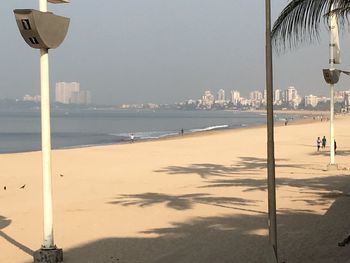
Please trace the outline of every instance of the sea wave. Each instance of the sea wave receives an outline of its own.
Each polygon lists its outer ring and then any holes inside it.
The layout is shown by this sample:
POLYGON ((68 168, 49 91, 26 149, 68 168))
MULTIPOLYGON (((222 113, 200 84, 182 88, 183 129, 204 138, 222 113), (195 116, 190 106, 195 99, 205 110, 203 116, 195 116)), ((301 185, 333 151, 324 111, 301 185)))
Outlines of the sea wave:
POLYGON ((123 138, 125 139, 125 138, 129 139, 132 133, 135 139, 143 140, 150 139, 157 139, 169 136, 179 135, 177 134, 180 134, 173 131, 151 131, 147 132, 139 132, 121 133, 111 133, 107 135, 123 138))
POLYGON ((210 126, 205 128, 199 129, 191 129, 190 132, 197 132, 208 131, 218 129, 222 129, 230 127, 227 125, 218 125, 216 126, 210 126))

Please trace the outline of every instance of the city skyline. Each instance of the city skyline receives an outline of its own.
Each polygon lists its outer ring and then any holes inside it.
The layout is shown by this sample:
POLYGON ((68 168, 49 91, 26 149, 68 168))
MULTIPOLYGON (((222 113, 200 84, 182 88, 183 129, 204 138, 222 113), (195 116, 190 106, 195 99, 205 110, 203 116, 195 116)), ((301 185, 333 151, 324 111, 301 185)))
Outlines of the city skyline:
MULTIPOLYGON (((50 55, 50 81, 52 90, 56 82, 63 80, 71 81, 78 79, 83 86, 94 94, 94 101, 99 104, 127 103, 149 101, 160 103, 185 100, 213 87, 226 90, 239 89, 242 94, 247 94, 250 90, 265 86, 264 35, 264 9, 263 2, 257 0, 247 1, 223 1, 219 4, 208 0, 185 2, 163 2, 159 0, 153 0, 146 2, 84 2, 84 13, 81 1, 72 1, 70 5, 49 5, 56 14, 64 14, 71 17, 71 25, 66 39, 60 50, 54 50, 50 55), (94 17, 102 25, 96 27, 90 17, 94 17), (254 20, 247 20, 244 15, 250 13, 254 20)), ((0 51, 1 60, 0 69, 2 98, 17 98, 25 94, 39 94, 39 82, 37 52, 25 46, 17 29, 12 10, 24 6, 21 0, 0 2, 0 21, 5 29, 3 38, 7 40, 0 51), (16 75, 21 71, 21 77, 16 75)), ((292 82, 302 93, 327 95, 329 90, 323 79, 321 70, 328 67, 328 51, 327 32, 322 31, 321 42, 279 54, 274 53, 274 88, 289 86, 292 82)), ((343 34, 341 38, 342 56, 342 63, 339 67, 346 70, 350 68, 346 47, 350 44, 349 34, 343 34)), ((281 11, 286 3, 274 1, 272 8, 273 21, 281 11)), ((335 89, 343 90, 350 85, 350 78, 343 76, 335 89)), ((27 1, 28 8, 37 8, 37 1, 27 1)))
MULTIPOLYGON (((203 94, 193 98, 187 98, 183 101, 174 101, 164 104, 191 103, 198 102, 208 108, 210 109, 213 104, 223 104, 229 102, 233 103, 233 105, 247 105, 255 107, 259 107, 262 105, 266 105, 266 90, 253 90, 249 91, 247 96, 242 95, 241 91, 232 89, 227 92, 223 89, 217 90, 207 90, 203 92, 203 94)), ((64 104, 75 104, 86 105, 93 104, 92 101, 90 91, 81 89, 80 88, 80 82, 57 82, 55 85, 55 94, 51 96, 54 102, 58 102, 64 104)), ((310 105, 314 107, 321 101, 330 101, 328 96, 309 94, 301 94, 295 86, 289 86, 284 89, 275 89, 273 96, 273 104, 278 106, 286 103, 296 108, 301 102, 305 103, 305 106, 310 105)), ((335 91, 335 102, 342 102, 349 99, 350 90, 335 91)), ((147 104, 151 108, 157 108, 160 106, 153 101, 144 101, 140 103, 133 102, 130 104, 124 103, 126 102, 119 103, 123 108, 127 108, 131 105, 147 104)), ((15 99, 17 100, 39 102, 40 100, 40 95, 36 94, 36 95, 25 94, 21 99, 15 99)), ((109 105, 118 105, 116 102, 109 105)))

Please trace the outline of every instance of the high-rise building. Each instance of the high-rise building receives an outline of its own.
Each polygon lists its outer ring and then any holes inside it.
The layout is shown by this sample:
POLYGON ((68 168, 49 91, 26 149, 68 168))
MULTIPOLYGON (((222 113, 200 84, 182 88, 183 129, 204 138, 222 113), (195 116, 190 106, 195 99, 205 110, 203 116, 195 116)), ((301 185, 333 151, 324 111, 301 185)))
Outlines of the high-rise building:
POLYGON ((233 104, 233 105, 237 106, 240 101, 241 97, 240 96, 240 92, 235 90, 232 90, 231 93, 231 100, 233 104))
POLYGON ((305 99, 305 106, 311 105, 312 107, 316 107, 318 103, 319 100, 318 97, 311 94, 312 95, 305 96, 304 101, 305 99))
POLYGON ((211 94, 211 91, 205 91, 204 95, 202 97, 202 103, 205 107, 210 108, 211 108, 215 100, 214 95, 211 94))
POLYGON ((274 104, 277 105, 281 105, 282 103, 282 90, 278 89, 277 88, 274 92, 274 104))
POLYGON ((218 92, 218 101, 220 102, 224 102, 225 100, 225 91, 222 89, 221 88, 218 92))
POLYGON ((299 104, 301 100, 300 96, 298 94, 297 90, 292 86, 291 86, 286 89, 288 90, 285 90, 285 97, 284 95, 285 102, 294 107, 297 107, 299 104))
POLYGON ((291 86, 287 88, 286 93, 286 101, 290 103, 294 101, 297 97, 298 96, 297 91, 295 88, 296 87, 291 86))
POLYGON ((263 99, 263 95, 262 92, 258 91, 252 91, 254 92, 250 92, 249 96, 251 100, 260 101, 263 99))
POLYGON ((55 97, 55 101, 58 102, 65 104, 77 104, 86 105, 91 103, 91 95, 89 91, 84 90, 80 90, 80 83, 76 82, 58 82, 57 84, 56 82, 55 97))
POLYGON ((68 104, 72 103, 72 97, 74 92, 79 92, 80 90, 80 84, 77 82, 57 82, 56 85, 55 94, 56 102, 59 102, 64 104, 68 104))

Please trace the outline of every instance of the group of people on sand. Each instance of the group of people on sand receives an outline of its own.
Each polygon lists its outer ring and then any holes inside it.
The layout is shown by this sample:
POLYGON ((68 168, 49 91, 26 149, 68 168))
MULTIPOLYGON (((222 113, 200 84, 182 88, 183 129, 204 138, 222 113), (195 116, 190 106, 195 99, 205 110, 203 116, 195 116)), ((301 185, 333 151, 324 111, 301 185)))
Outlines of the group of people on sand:
MULTIPOLYGON (((317 137, 317 151, 319 151, 322 146, 322 149, 326 148, 326 145, 327 141, 325 136, 324 135, 322 139, 319 138, 321 137, 317 137)), ((334 141, 334 149, 336 155, 336 153, 337 145, 335 139, 334 141)))

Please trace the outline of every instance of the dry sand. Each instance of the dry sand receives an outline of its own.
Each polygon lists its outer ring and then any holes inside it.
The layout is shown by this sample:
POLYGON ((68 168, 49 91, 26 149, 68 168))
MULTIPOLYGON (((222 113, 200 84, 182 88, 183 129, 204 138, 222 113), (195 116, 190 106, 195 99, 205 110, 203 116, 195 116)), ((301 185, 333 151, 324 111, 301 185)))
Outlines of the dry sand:
MULTIPOLYGON (((109 262, 130 263, 237 263, 264 262, 264 252, 268 244, 267 229, 266 154, 266 127, 248 128, 130 144, 52 151, 53 173, 55 243, 64 250, 65 263, 105 263, 109 262)), ((316 137, 325 135, 329 139, 329 122, 316 121, 297 125, 280 126, 275 129, 279 254, 280 260, 287 263, 334 262, 346 262, 350 257, 350 245, 338 248, 337 243, 346 237, 350 230, 350 161, 350 117, 339 116, 335 127, 338 152, 336 159, 341 169, 336 171, 326 171, 329 160, 329 147, 317 154, 315 145, 316 137)), ((19 263, 32 261, 32 252, 40 247, 42 240, 42 206, 41 157, 39 152, 0 155, 0 263, 19 263)))

